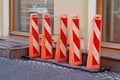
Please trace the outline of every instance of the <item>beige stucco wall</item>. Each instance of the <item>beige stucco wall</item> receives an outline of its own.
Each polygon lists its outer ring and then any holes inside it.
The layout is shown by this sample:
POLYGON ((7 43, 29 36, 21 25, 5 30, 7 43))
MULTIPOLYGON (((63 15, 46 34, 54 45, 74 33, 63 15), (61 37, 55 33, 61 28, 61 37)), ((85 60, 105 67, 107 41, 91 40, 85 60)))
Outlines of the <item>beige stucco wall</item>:
MULTIPOLYGON (((80 25, 81 29, 80 32, 81 30, 80 34, 84 41, 82 41, 83 46, 82 47, 86 48, 86 43, 83 43, 87 41, 86 40, 88 29, 87 31, 88 24, 87 26, 88 22, 88 18, 87 20, 88 14, 88 0, 54 0, 54 13, 55 17, 54 21, 55 19, 54 28, 54 34, 58 34, 58 21, 59 15, 63 13, 67 13, 68 15, 68 19, 70 20, 70 17, 72 14, 78 14, 80 18, 80 25)), ((68 36, 69 40, 68 38, 68 44, 70 40, 70 28, 69 30, 70 26, 71 25, 68 25, 69 29, 68 27, 68 34, 69 38, 68 36)), ((56 41, 57 35, 54 35, 54 41, 56 41)), ((68 24, 70 24, 70 21, 69 21, 68 20, 68 24)))
POLYGON ((82 21, 84 28, 82 30, 82 36, 84 40, 84 49, 87 49, 88 43, 88 7, 89 9, 88 4, 88 0, 83 0, 82 5, 83 3, 82 13, 83 19, 83 23, 82 21))
POLYGON ((2 36, 3 32, 3 0, 0 0, 0 36, 2 36))
MULTIPOLYGON (((70 21, 70 17, 72 14, 78 14, 80 18, 80 23, 81 31, 80 29, 81 33, 80 31, 81 36, 83 39, 85 43, 81 42, 84 44, 85 44, 84 47, 85 49, 86 47, 86 41, 87 43, 88 33, 88 0, 54 0, 54 11, 55 17, 54 21, 55 19, 54 26, 54 34, 58 34, 58 21, 59 15, 63 13, 67 13, 68 14, 68 18, 70 21)), ((2 5, 3 1, 4 0, 0 0, 0 35, 1 37, 2 33, 3 28, 2 30, 3 24, 3 13, 2 15, 3 11, 2 8, 3 10, 3 3, 2 5)), ((70 36, 70 32, 68 32, 69 39, 68 40, 68 44, 69 42, 70 36)), ((55 36, 53 37, 56 42, 56 39, 57 35, 53 35, 55 36)), ((69 20, 68 24, 70 24, 70 22, 69 20)))

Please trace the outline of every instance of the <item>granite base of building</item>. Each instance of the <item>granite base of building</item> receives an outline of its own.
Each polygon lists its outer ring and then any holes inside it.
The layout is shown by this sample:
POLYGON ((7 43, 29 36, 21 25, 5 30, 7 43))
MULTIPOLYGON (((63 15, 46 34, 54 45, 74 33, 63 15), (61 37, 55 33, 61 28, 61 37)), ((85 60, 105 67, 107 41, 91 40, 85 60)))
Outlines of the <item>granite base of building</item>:
MULTIPOLYGON (((28 46, 29 42, 28 39, 15 38, 9 37, 4 37, 0 38, 0 57, 10 58, 11 59, 18 59, 22 57, 23 56, 28 56, 29 50, 29 46, 28 48, 29 44, 28 46)), ((110 69, 112 71, 120 72, 120 62, 119 55, 120 57, 119 53, 118 55, 112 54, 114 55, 108 55, 111 54, 111 53, 103 51, 101 53, 101 67, 104 68, 110 69)), ((87 51, 83 50, 83 63, 84 67, 86 65, 87 55, 87 51)), ((55 54, 55 46, 53 46, 53 54, 55 54)))
POLYGON ((13 59, 17 59, 21 57, 22 56, 27 56, 28 54, 28 50, 29 52, 28 47, 28 40, 27 39, 23 39, 8 37, 0 37, 0 57, 3 57, 13 59))

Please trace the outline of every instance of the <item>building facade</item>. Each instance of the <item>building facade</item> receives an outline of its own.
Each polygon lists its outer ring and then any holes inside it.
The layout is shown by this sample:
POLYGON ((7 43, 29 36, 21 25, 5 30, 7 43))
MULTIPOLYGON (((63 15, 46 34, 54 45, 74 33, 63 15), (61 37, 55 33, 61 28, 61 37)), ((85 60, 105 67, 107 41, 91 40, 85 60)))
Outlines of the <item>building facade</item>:
POLYGON ((3 29, 3 12, 2 14, 3 10, 3 0, 1 0, 0 3, 1 7, 0 8, 0 13, 1 11, 0 16, 0 36, 2 36, 3 31, 2 33, 3 29))
MULTIPOLYGON (((102 15, 103 24, 102 35, 102 43, 101 48, 102 46, 102 51, 105 51, 102 56, 109 58, 109 59, 120 60, 120 36, 119 38, 120 30, 120 0, 73 0, 75 1, 69 0, 1 0, 0 3, 0 26, 0 36, 9 36, 24 37, 28 38, 29 36, 29 14, 33 12, 37 12, 39 14, 40 18, 39 22, 40 28, 40 35, 41 33, 41 14, 49 12, 51 15, 52 25, 53 29, 52 27, 53 40, 56 41, 57 34, 58 28, 58 23, 59 15, 64 13, 68 14, 68 18, 70 21, 70 16, 73 14, 78 14, 80 18, 80 25, 81 29, 80 32, 82 43, 82 49, 83 49, 87 50, 88 40, 89 33, 91 28, 91 22, 94 15, 98 14, 102 15), (109 54, 104 54, 105 53, 107 53, 109 54)), ((70 36, 68 32, 68 42, 69 43, 70 36)))

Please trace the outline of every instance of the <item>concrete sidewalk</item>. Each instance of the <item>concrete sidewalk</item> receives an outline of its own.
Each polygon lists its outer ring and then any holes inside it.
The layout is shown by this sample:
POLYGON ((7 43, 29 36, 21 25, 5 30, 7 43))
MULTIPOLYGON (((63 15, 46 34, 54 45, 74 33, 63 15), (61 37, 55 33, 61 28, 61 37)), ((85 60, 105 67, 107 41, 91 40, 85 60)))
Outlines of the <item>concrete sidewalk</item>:
POLYGON ((70 69, 61 67, 51 64, 39 62, 33 61, 17 60, 12 60, 4 58, 0 58, 0 80, 120 80, 120 71, 119 73, 111 72, 95 73, 88 73, 83 71, 70 69))

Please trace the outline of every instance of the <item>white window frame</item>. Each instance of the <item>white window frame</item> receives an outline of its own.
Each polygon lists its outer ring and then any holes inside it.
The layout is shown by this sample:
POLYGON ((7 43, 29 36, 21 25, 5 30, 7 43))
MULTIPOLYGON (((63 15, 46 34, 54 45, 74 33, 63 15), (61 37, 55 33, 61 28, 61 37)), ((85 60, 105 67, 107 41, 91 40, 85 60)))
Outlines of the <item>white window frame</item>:
POLYGON ((3 36, 9 36, 9 0, 3 0, 3 36))
POLYGON ((88 3, 88 43, 87 50, 89 46, 90 36, 90 35, 92 24, 92 20, 93 18, 96 14, 96 6, 97 8, 96 4, 96 0, 90 1, 92 0, 89 0, 88 3))

